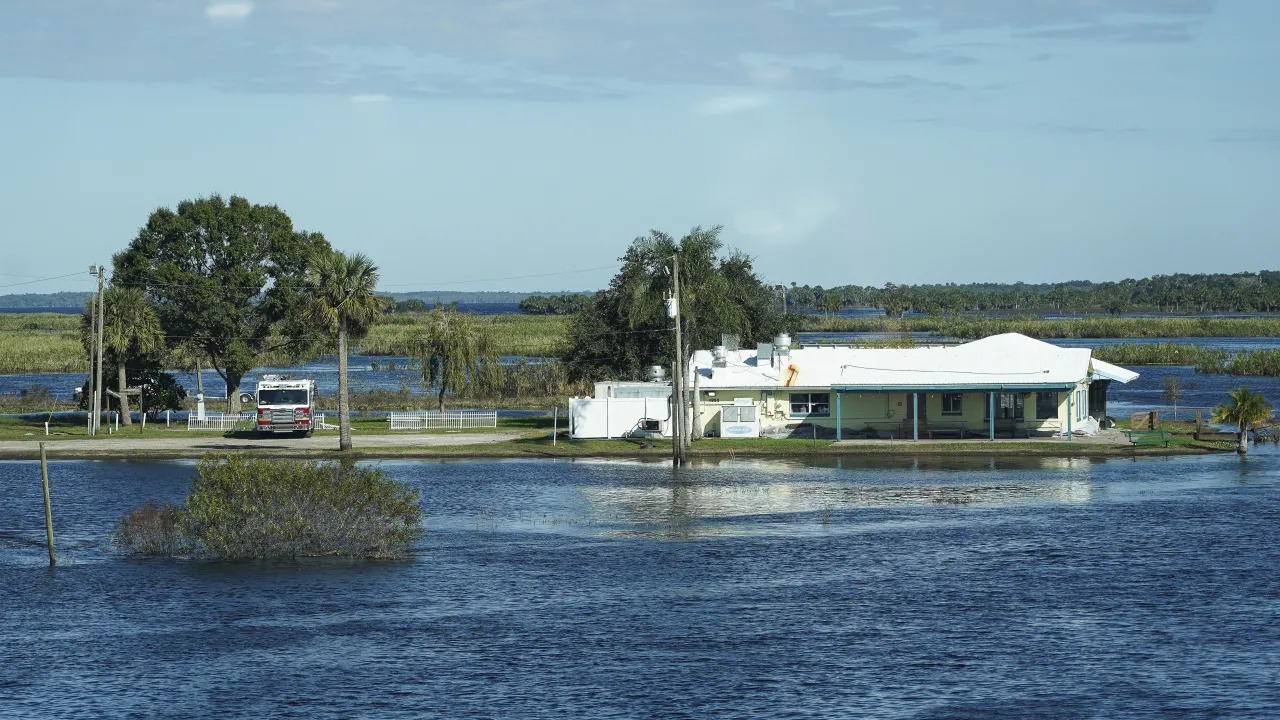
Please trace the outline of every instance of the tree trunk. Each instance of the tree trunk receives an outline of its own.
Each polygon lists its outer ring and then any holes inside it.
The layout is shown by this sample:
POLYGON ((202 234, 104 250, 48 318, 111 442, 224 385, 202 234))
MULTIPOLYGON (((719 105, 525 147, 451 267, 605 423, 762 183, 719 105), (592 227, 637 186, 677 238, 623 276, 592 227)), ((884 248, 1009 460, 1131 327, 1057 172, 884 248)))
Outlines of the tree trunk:
POLYGON ((439 359, 439 376, 440 386, 438 392, 438 410, 442 415, 444 411, 444 400, 446 388, 445 383, 446 371, 445 360, 442 355, 439 359))
POLYGON ((124 361, 118 361, 118 386, 120 415, 121 423, 127 426, 132 424, 131 420, 129 402, 126 394, 127 384, 126 369, 124 361))
POLYGON ((345 452, 351 450, 352 446, 349 405, 348 380, 347 340, 345 327, 340 325, 338 332, 338 367, 339 371, 338 384, 339 427, 340 431, 340 451, 345 452))
POLYGON ((227 371, 225 376, 227 391, 228 414, 237 415, 241 412, 241 403, 239 398, 242 375, 227 371))

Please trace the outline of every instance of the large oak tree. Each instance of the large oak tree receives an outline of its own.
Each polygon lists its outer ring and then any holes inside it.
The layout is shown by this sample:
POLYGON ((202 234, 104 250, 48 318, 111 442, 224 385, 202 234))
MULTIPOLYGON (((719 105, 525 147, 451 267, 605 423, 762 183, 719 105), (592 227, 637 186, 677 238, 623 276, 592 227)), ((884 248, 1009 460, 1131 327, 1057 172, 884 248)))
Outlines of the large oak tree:
POLYGON ((157 208, 128 248, 114 257, 113 285, 141 287, 154 302, 169 344, 187 347, 207 358, 228 387, 228 411, 240 412, 239 383, 263 352, 301 351, 311 344, 307 324, 300 318, 306 299, 307 271, 313 258, 332 249, 321 234, 295 230, 289 216, 277 206, 253 204, 240 196, 213 196, 180 202, 176 209, 157 208))

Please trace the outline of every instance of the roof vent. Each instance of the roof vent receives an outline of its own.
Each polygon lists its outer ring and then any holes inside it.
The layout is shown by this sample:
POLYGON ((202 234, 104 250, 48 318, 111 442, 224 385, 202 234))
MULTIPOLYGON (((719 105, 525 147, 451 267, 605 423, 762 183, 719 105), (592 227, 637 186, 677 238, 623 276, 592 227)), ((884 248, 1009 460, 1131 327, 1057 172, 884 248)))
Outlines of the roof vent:
POLYGON ((713 348, 712 354, 713 356, 713 367, 718 368, 722 368, 727 367, 727 348, 723 345, 718 345, 713 348))
POLYGON ((760 366, 771 363, 773 355, 773 345, 769 343, 757 343, 757 365, 760 366))
POLYGON ((647 370, 647 379, 651 382, 662 382, 665 378, 665 368, 660 365, 652 365, 647 370))

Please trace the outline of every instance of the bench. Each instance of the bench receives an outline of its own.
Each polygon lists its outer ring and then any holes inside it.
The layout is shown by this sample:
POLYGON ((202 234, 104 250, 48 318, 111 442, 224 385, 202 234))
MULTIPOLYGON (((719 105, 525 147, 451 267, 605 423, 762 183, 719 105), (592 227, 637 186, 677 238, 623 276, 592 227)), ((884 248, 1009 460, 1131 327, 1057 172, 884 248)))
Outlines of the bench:
MULTIPOLYGON (((997 435, 1007 432, 1010 438, 1016 438, 1018 434, 1020 421, 1012 418, 997 418, 995 422, 995 431, 997 435)), ((1030 437, 1030 428, 1023 423, 1022 431, 1028 439, 1030 437)))
POLYGON ((1142 445, 1163 445, 1166 449, 1172 436, 1165 430, 1159 429, 1157 430, 1124 430, 1123 432, 1129 440, 1133 446, 1142 445))

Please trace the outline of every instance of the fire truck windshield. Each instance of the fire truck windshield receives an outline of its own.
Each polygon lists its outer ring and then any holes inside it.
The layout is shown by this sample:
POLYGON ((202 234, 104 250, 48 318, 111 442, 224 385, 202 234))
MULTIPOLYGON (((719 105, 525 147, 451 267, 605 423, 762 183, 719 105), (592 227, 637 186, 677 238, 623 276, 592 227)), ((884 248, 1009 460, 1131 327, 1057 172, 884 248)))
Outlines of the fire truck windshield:
POLYGON ((263 389, 258 391, 258 399, 259 405, 308 405, 308 394, 306 389, 263 389))

